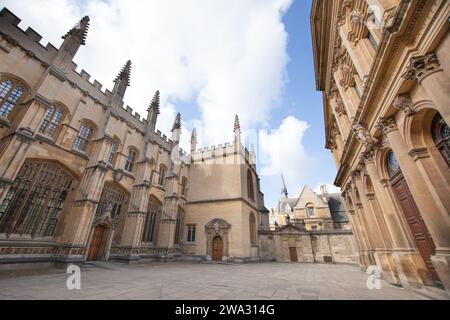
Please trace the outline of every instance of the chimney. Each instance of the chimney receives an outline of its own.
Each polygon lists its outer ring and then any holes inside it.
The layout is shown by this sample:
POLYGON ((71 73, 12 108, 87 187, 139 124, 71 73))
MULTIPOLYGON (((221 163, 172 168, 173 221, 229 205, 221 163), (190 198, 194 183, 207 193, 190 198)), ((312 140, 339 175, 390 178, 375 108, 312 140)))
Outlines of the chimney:
POLYGON ((328 193, 326 185, 321 185, 320 187, 322 198, 323 201, 328 204, 328 193))

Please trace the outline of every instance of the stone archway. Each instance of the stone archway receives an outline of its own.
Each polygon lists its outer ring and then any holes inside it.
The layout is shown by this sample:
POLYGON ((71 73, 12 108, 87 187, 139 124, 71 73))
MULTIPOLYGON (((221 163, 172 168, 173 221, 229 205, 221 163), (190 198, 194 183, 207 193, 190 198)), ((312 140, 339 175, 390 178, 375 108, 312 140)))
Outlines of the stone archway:
POLYGON ((229 235, 231 228, 231 224, 222 219, 214 219, 208 223, 205 227, 206 237, 206 253, 208 260, 212 260, 217 261, 220 253, 221 261, 226 261, 229 257, 229 235), (215 258, 216 260, 212 259, 215 258))
POLYGON ((109 257, 109 254, 114 234, 114 225, 111 218, 110 210, 106 210, 108 211, 102 216, 96 218, 91 229, 90 236, 89 245, 86 257, 86 261, 108 261, 109 257))

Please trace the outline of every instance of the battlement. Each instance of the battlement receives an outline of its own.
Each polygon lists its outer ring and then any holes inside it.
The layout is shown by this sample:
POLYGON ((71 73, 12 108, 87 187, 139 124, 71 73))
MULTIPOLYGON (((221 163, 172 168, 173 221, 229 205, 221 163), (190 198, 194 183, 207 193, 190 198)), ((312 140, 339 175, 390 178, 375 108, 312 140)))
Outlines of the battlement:
POLYGON ((244 162, 244 160, 254 166, 254 160, 252 160, 250 156, 251 154, 249 150, 241 144, 238 149, 236 144, 231 142, 227 142, 229 143, 221 144, 200 148, 194 152, 191 156, 194 163, 207 162, 219 164, 222 163, 229 163, 244 162), (229 158, 229 160, 226 159, 229 158))

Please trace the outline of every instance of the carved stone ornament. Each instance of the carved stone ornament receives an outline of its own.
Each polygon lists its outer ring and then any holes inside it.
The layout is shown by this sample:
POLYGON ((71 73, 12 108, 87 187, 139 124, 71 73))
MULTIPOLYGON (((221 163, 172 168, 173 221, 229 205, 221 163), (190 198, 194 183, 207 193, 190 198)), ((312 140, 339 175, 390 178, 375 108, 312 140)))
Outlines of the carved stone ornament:
POLYGON ((378 130, 381 130, 385 135, 392 131, 397 130, 398 130, 398 128, 394 117, 389 117, 391 118, 380 118, 376 126, 377 131, 378 130))
POLYGON ((399 110, 404 112, 409 116, 410 116, 416 113, 415 112, 413 108, 413 102, 409 94, 404 94, 397 96, 393 103, 393 107, 399 110))
POLYGON ((353 127, 356 137, 356 139, 360 141, 365 146, 369 148, 373 147, 374 145, 378 143, 378 140, 377 140, 371 136, 370 132, 365 127, 360 124, 355 124, 353 127))
POLYGON ((405 80, 416 80, 420 82, 426 77, 431 74, 442 70, 438 57, 435 53, 430 53, 424 56, 416 57, 412 58, 410 64, 407 68, 405 72, 402 76, 405 80))

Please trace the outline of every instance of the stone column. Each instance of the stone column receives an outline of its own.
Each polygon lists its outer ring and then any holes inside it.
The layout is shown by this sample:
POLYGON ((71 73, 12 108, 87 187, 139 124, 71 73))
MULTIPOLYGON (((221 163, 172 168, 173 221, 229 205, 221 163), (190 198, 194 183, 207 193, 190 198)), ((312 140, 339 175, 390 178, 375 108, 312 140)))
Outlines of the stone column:
POLYGON ((435 255, 431 258, 440 277, 442 276, 445 287, 449 290, 450 286, 450 282, 445 283, 445 279, 449 280, 448 266, 450 265, 450 216, 442 202, 431 181, 422 176, 409 152, 406 144, 397 127, 395 119, 391 117, 387 120, 383 119, 380 120, 378 127, 382 129, 389 142, 396 157, 409 188, 424 221, 433 239, 436 246, 435 255))
POLYGON ((409 66, 403 75, 403 79, 417 81, 424 88, 431 98, 439 112, 448 124, 450 121, 450 80, 443 71, 438 57, 436 53, 431 53, 421 56, 412 58, 409 66))
POLYGON ((136 183, 132 190, 129 211, 127 214, 120 244, 120 252, 127 252, 127 254, 119 259, 134 260, 140 260, 139 249, 141 242, 143 227, 145 222, 145 218, 148 213, 149 195, 150 195, 151 185, 150 181, 151 177, 152 164, 150 160, 145 160, 138 163, 136 169, 137 173, 136 178, 136 183))
POLYGON ((175 174, 171 176, 167 177, 166 176, 165 181, 166 193, 163 206, 161 219, 160 220, 160 227, 159 231, 158 240, 159 247, 169 249, 174 247, 177 214, 178 214, 179 199, 176 193, 176 188, 178 184, 178 178, 175 174))
POLYGON ((363 183, 360 171, 354 171, 352 174, 352 178, 357 189, 359 193, 367 222, 368 235, 371 240, 373 244, 373 249, 376 250, 383 249, 386 247, 381 235, 381 231, 379 227, 378 222, 375 217, 375 213, 372 208, 366 195, 365 189, 363 183))

